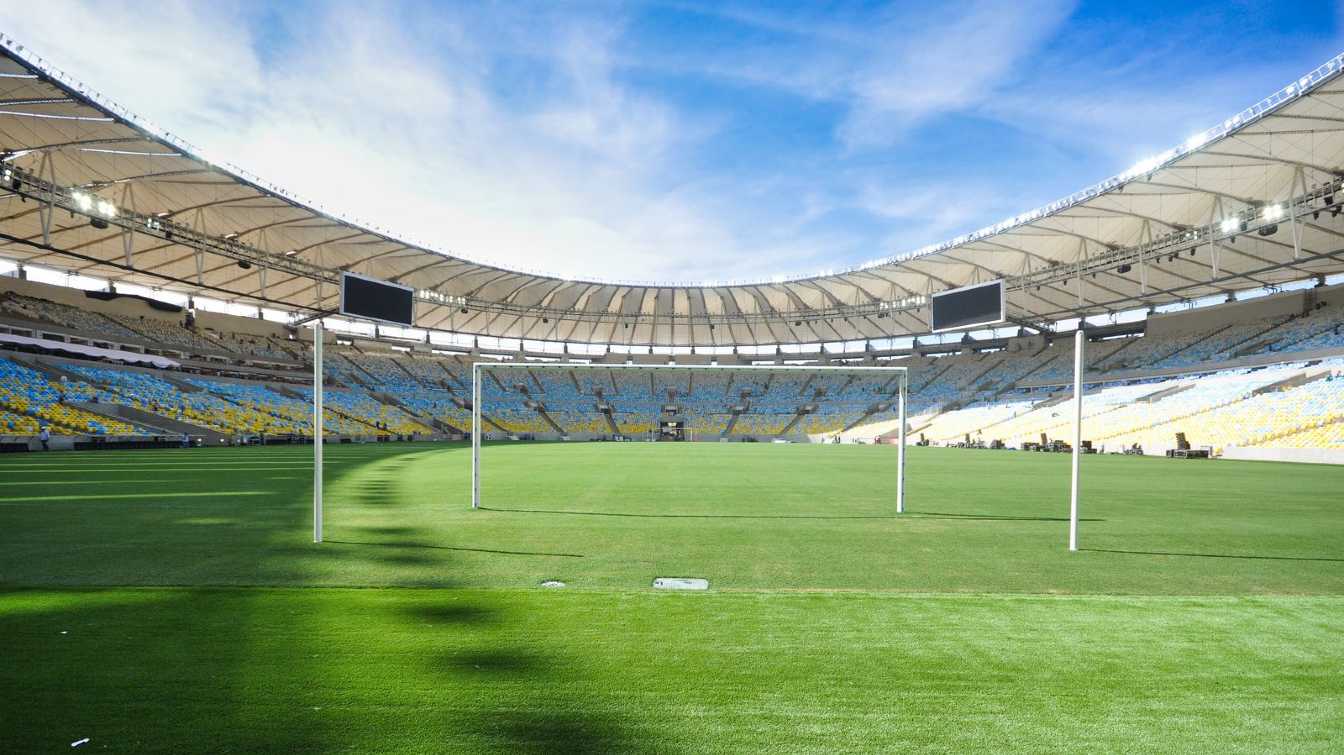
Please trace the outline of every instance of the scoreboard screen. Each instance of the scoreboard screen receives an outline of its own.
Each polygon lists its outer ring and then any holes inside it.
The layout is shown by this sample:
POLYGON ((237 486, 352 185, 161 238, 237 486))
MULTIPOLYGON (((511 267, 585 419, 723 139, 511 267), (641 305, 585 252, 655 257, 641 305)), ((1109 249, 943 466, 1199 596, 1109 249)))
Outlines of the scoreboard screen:
POLYGON ((932 333, 998 324, 1006 320, 1004 281, 999 280, 960 288, 932 295, 932 333))
POLYGON ((409 327, 413 325, 414 315, 414 292, 412 288, 346 272, 341 275, 340 312, 345 315, 409 327))

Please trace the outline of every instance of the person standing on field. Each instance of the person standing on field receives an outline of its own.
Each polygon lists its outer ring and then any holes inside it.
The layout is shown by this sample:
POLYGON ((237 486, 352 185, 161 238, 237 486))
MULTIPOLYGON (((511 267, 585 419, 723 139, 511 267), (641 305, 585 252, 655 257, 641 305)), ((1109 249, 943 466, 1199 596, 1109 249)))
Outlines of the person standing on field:
POLYGON ((43 424, 40 429, 38 437, 44 451, 50 450, 49 446, 50 434, 49 426, 43 424))

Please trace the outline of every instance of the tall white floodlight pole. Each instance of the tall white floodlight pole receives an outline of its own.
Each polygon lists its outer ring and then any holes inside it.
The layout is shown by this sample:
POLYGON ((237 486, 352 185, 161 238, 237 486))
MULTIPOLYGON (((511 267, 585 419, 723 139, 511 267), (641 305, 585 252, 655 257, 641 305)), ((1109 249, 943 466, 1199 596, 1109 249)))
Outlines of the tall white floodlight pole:
POLYGON ((323 444, 324 426, 323 393, 323 328, 320 318, 314 325, 313 378, 314 478, 313 505, 313 541, 320 544, 323 539, 323 444))
POLYGON ((1078 551, 1077 531, 1078 527, 1079 465, 1082 450, 1081 446, 1082 436, 1082 383, 1085 339, 1081 318, 1075 334, 1074 393, 1073 443, 1071 465, 1071 488, 1069 538, 1069 551, 1078 551))
POLYGON ((471 495, 472 509, 479 508, 480 492, 480 458, 481 436, 481 376, 479 363, 473 363, 472 374, 472 421, 471 432, 472 454, 471 480, 472 490, 471 495))
POLYGON ((898 401, 898 419, 899 423, 898 440, 897 477, 897 498, 896 503, 897 513, 903 513, 904 506, 905 461, 907 434, 906 430, 907 422, 907 408, 908 372, 903 369, 900 375, 898 401))

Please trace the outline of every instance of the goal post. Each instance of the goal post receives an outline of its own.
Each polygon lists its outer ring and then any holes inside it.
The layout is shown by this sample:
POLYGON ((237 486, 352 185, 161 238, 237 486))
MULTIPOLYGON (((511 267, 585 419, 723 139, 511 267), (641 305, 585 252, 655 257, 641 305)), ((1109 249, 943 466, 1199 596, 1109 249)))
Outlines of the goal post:
MULTIPOLYGON (((727 372, 752 376, 751 386, 764 375, 771 379, 776 375, 788 373, 813 376, 802 388, 806 389, 817 376, 852 376, 859 379, 881 377, 889 378, 882 386, 883 393, 873 393, 874 403, 853 418, 863 419, 895 409, 898 423, 897 434, 895 510, 903 514, 905 507, 905 476, 909 379, 907 367, 894 366, 702 365, 664 365, 478 361, 472 363, 471 402, 471 505, 473 509, 481 508, 481 455, 485 418, 482 411, 487 375, 503 385, 498 373, 511 372, 569 371, 573 374, 589 371, 605 371, 612 379, 623 370, 648 373, 693 371, 706 374, 727 372), (887 401, 877 400, 886 395, 887 401)), ((593 405, 594 421, 599 414, 614 430, 619 430, 611 405, 603 395, 593 394, 598 401, 593 405), (605 413, 598 405, 606 403, 605 413)), ((729 391, 730 383, 724 387, 725 410, 733 416, 730 426, 749 412, 750 386, 741 396, 748 407, 748 411, 737 411, 729 391)), ((813 404, 820 397, 814 394, 810 400, 801 392, 795 396, 800 402, 792 426, 812 412, 803 411, 803 404, 813 404)), ((692 440, 698 435, 702 440, 709 438, 714 431, 696 430, 682 424, 683 437, 692 440)), ((726 434, 726 427, 717 437, 721 439, 754 435, 782 437, 783 433, 744 433, 726 434)), ((824 433, 838 438, 847 427, 842 426, 824 433)), ((647 432, 650 439, 657 439, 657 426, 647 432)), ((556 436, 568 437, 568 433, 557 427, 556 436)), ((544 402, 531 399, 535 408, 542 406, 544 402)), ((648 399, 657 399, 651 387, 648 399)), ((497 419, 490 423, 504 430, 497 419)), ((574 388, 583 395, 576 378, 574 388)), ((613 398, 622 395, 613 389, 613 398)), ((848 388, 851 383, 845 383, 840 389, 848 388)))

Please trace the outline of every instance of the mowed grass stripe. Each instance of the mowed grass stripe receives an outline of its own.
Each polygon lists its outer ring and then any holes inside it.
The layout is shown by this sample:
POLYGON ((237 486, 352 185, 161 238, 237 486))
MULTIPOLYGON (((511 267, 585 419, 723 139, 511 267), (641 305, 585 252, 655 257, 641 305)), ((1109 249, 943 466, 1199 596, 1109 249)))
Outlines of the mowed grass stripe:
MULTIPOLYGON (((49 486, 56 487, 76 485, 106 485, 110 484, 163 485, 178 485, 188 482, 200 481, 195 477, 165 477, 129 479, 114 475, 101 479, 83 479, 39 480, 5 481, 3 486, 49 486)), ((311 477, 282 476, 262 475, 250 479, 269 480, 293 480, 304 479, 311 480, 311 477)))
POLYGON ((260 467, 251 465, 236 466, 230 465, 153 467, 132 466, 121 467, 104 466, 100 467, 77 467, 14 469, 5 469, 4 474, 31 474, 83 472, 114 474, 120 472, 152 472, 157 470, 167 472, 229 472, 252 471, 277 471, 296 472, 313 469, 311 465, 280 466, 276 465, 260 467))
POLYGON ((0 497, 0 505, 22 502, 53 501, 123 500, 131 500, 165 498, 209 498, 259 496, 268 495, 270 491, 247 490, 249 491, 169 492, 152 492, 85 494, 72 495, 68 494, 35 496, 0 497))
MULTIPOLYGON (((197 459, 192 461, 156 463, 148 462, 131 462, 111 464, 103 463, 94 463, 77 465, 36 463, 32 464, 6 464, 2 468, 15 470, 48 469, 73 470, 84 469, 169 469, 183 467, 200 468, 204 466, 216 467, 220 466, 231 467, 245 466, 255 468, 313 466, 311 462, 295 461, 261 461, 225 460, 220 463, 210 463, 205 459, 197 459)), ((338 463, 344 463, 337 460, 332 460, 338 463)))

